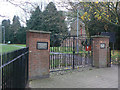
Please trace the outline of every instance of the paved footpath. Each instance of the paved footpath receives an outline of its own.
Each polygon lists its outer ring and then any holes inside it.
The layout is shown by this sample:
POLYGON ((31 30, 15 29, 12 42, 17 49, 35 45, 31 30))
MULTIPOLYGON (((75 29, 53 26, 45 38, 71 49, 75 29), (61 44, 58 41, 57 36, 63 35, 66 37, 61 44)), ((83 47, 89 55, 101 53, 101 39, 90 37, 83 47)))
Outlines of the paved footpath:
POLYGON ((62 72, 64 71, 59 72, 51 73, 50 78, 36 80, 30 81, 29 86, 31 88, 118 88, 118 66, 116 65, 111 66, 113 67, 105 68, 92 68, 88 67, 81 69, 83 68, 81 68, 77 70, 77 69, 73 71, 72 70, 70 71, 66 71, 62 72))

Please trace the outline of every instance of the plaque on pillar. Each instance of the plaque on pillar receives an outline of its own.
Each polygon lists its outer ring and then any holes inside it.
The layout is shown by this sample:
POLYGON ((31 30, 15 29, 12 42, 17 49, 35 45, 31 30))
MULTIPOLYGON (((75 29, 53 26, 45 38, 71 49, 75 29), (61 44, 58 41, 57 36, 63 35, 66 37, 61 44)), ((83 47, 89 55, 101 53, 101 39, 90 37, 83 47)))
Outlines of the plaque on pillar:
POLYGON ((47 50, 48 48, 48 42, 37 42, 37 49, 40 50, 47 50))
POLYGON ((106 45, 105 43, 100 43, 100 47, 101 49, 105 49, 106 45))

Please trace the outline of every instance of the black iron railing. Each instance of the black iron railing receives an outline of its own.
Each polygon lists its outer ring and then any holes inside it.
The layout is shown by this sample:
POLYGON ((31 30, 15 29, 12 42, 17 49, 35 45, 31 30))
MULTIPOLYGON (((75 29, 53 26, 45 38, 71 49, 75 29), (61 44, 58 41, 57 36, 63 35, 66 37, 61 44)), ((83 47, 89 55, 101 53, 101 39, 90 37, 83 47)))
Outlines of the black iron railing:
POLYGON ((7 88, 25 88, 26 85, 28 80, 28 48, 24 48, 19 50, 18 50, 8 53, 3 54, 2 57, 2 66, 0 68, 2 71, 2 90, 5 90, 7 88))

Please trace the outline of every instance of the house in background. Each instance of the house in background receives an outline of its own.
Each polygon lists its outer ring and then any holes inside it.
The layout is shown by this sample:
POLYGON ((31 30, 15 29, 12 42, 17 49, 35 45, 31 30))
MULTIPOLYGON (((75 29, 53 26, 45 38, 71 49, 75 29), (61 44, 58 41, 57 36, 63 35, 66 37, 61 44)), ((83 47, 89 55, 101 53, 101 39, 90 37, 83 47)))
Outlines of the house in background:
MULTIPOLYGON (((78 28, 78 33, 79 37, 83 37, 86 36, 85 28, 85 24, 81 21, 79 19, 78 25, 79 23, 78 28)), ((70 29, 71 27, 70 34, 70 35, 75 36, 77 36, 77 20, 73 21, 75 22, 72 22, 70 26, 71 26, 70 29)))
POLYGON ((84 46, 83 47, 82 42, 86 40, 87 36, 85 29, 85 24, 81 21, 79 19, 78 30, 78 35, 79 35, 77 39, 77 20, 76 20, 70 24, 70 29, 69 33, 70 37, 68 37, 65 39, 63 41, 61 45, 62 46, 73 47, 73 36, 75 36, 74 42, 75 46, 76 49, 77 45, 77 40, 78 42, 78 44, 79 48, 83 48, 84 46))

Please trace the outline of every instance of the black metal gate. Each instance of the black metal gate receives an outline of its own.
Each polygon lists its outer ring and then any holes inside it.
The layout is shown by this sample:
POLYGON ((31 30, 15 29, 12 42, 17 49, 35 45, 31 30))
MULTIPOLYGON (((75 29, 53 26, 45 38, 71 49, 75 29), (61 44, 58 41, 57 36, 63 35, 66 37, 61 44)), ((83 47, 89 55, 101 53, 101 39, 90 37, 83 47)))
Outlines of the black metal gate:
POLYGON ((78 36, 69 36, 71 35, 66 36, 58 35, 53 35, 55 36, 51 36, 51 40, 50 53, 50 71, 66 70, 70 69, 74 69, 82 67, 88 66, 92 64, 92 51, 90 50, 91 51, 86 51, 87 49, 91 49, 91 42, 91 38, 89 38, 86 36, 85 35, 77 37, 78 36))
POLYGON ((0 59, 2 62, 2 66, 0 67, 0 71, 2 70, 1 74, 2 73, 0 76, 3 78, 1 78, 2 80, 0 88, 1 86, 2 90, 6 90, 7 88, 10 89, 14 88, 15 90, 15 88, 18 89, 16 88, 24 89, 26 86, 28 82, 28 53, 29 55, 28 50, 30 49, 26 48, 24 48, 11 52, 2 54, 2 56, 0 56, 1 57, 0 59))

